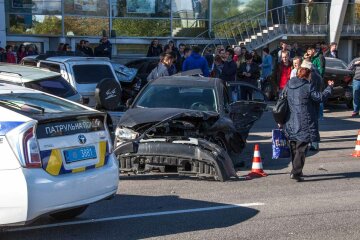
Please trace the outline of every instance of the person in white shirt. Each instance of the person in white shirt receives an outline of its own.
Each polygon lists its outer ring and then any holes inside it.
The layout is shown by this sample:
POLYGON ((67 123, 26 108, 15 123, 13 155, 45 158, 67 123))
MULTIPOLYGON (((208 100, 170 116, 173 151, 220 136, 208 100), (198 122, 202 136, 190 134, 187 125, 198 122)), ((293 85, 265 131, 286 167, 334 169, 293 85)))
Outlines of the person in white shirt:
POLYGON ((302 61, 301 57, 297 56, 295 58, 294 56, 293 63, 293 68, 290 75, 290 78, 296 77, 297 75, 297 70, 300 68, 302 61))

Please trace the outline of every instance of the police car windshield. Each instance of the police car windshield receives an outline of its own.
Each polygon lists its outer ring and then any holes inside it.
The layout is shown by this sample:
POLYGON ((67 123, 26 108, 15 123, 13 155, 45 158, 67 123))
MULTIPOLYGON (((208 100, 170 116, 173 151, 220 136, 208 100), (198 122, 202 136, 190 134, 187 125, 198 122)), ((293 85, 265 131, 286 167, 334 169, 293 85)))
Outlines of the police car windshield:
POLYGON ((7 103, 3 105, 25 111, 26 107, 30 106, 33 108, 37 108, 41 109, 41 112, 48 113, 72 112, 77 111, 83 111, 87 109, 69 102, 63 100, 40 93, 10 93, 8 94, 0 94, 0 102, 7 103))

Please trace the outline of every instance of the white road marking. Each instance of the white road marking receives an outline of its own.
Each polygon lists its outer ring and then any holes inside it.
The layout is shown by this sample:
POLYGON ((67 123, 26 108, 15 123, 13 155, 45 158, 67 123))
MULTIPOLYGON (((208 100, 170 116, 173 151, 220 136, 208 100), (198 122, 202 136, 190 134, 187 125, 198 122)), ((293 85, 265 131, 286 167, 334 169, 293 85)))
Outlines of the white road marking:
POLYGON ((148 213, 128 215, 111 217, 95 219, 83 220, 69 222, 50 224, 34 226, 9 229, 5 230, 8 232, 25 231, 30 230, 43 229, 57 227, 76 225, 91 223, 96 223, 110 221, 129 219, 148 217, 168 215, 189 213, 200 212, 212 211, 228 209, 241 207, 245 207, 262 206, 266 204, 257 202, 255 203, 236 204, 232 204, 221 206, 210 207, 204 208, 198 208, 182 210, 167 211, 159 212, 148 213))

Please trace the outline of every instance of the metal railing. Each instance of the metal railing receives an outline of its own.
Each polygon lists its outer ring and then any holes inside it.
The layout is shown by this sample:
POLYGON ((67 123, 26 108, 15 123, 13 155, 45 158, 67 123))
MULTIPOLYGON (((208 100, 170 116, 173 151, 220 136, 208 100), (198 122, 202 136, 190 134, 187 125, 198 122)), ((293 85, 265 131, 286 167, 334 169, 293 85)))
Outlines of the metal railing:
POLYGON ((193 42, 200 42, 204 36, 209 36, 209 38, 218 44, 229 45, 237 45, 241 42, 245 43, 249 48, 254 49, 259 48, 285 35, 300 35, 325 36, 328 32, 328 27, 330 7, 330 2, 324 3, 313 3, 309 5, 305 3, 292 4, 271 9, 255 15, 250 16, 248 13, 243 13, 233 17, 217 22, 213 25, 213 32, 205 31, 193 39, 193 42))
POLYGON ((325 35, 328 31, 328 19, 330 7, 330 3, 314 3, 309 5, 305 3, 298 3, 274 8, 251 17, 244 18, 244 14, 216 23, 213 28, 217 39, 227 39, 228 45, 238 45, 240 41, 248 44, 253 48, 255 48, 277 38, 282 35, 303 35, 307 34, 316 35, 325 35))

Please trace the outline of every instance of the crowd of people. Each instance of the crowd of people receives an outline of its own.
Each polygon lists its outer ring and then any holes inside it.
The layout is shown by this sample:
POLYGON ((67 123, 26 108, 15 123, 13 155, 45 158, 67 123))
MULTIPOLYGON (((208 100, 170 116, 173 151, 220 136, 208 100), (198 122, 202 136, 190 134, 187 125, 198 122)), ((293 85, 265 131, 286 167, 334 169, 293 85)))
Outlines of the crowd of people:
MULTIPOLYGON (((76 46, 75 52, 82 53, 83 55, 93 57, 93 56, 98 57, 107 57, 111 59, 112 55, 112 45, 108 38, 104 35, 100 40, 98 45, 94 48, 90 47, 90 42, 86 40, 80 40, 78 44, 76 46)), ((72 49, 70 44, 66 43, 59 43, 57 50, 57 52, 73 52, 73 49, 72 49)))
POLYGON ((15 48, 11 45, 6 45, 5 49, 0 47, 0 62, 5 62, 9 63, 14 64, 20 63, 23 58, 27 56, 36 55, 38 55, 38 52, 36 46, 32 44, 24 45, 26 44, 20 44, 19 46, 15 48))
MULTIPOLYGON (((98 45, 94 48, 91 47, 89 41, 85 40, 80 40, 79 44, 77 44, 75 51, 74 51, 69 43, 59 43, 59 44, 55 52, 62 53, 66 54, 66 52, 77 52, 82 54, 86 56, 107 57, 111 59, 112 53, 112 45, 107 37, 102 37, 98 45)), ((0 62, 5 62, 13 64, 19 64, 23 58, 27 56, 38 55, 39 53, 38 49, 37 49, 36 45, 32 44, 20 44, 19 46, 7 45, 5 49, 0 47, 0 62)))

